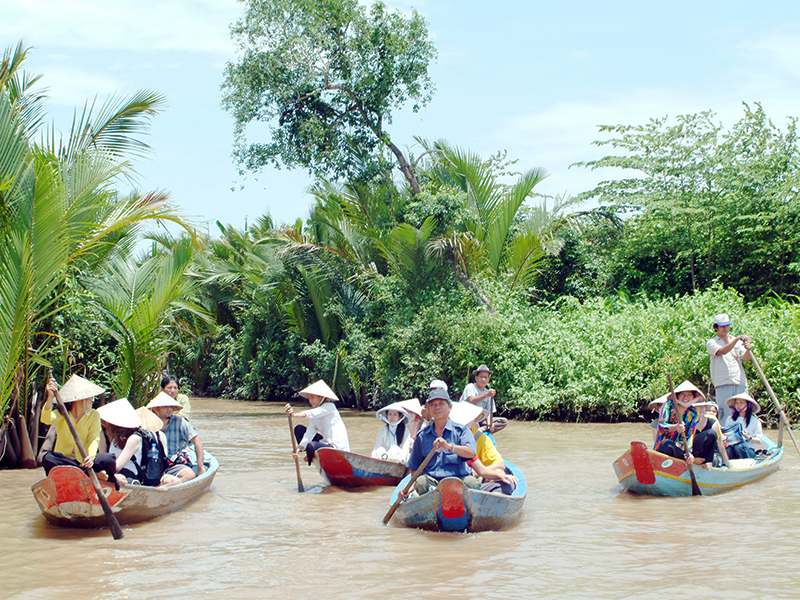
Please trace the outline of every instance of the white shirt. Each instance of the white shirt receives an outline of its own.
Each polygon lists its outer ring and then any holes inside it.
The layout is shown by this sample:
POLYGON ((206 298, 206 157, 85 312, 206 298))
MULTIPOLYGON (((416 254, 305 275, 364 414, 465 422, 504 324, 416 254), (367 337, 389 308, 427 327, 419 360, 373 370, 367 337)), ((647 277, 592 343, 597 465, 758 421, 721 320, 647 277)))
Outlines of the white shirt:
MULTIPOLYGON (((477 384, 473 382, 468 384, 465 388, 459 400, 462 402, 469 401, 467 398, 479 396, 485 393, 490 388, 485 388, 481 391, 477 386, 477 384)), ((484 417, 488 418, 491 406, 491 412, 496 414, 496 405, 493 397, 488 396, 476 404, 482 408, 484 412, 484 417)))
POLYGON ((406 425, 404 437, 401 446, 397 444, 396 437, 394 432, 402 419, 392 426, 388 424, 381 428, 378 434, 372 454, 372 458, 384 459, 384 455, 388 455, 388 460, 405 463, 409 457, 411 438, 406 425))
POLYGON ((747 379, 742 364, 742 358, 747 351, 744 346, 741 340, 737 341, 732 350, 726 354, 718 355, 717 351, 727 344, 718 336, 707 342, 707 350, 710 356, 710 368, 712 384, 716 387, 727 385, 738 385, 747 387, 747 379))
POLYGON ((350 450, 346 428, 334 403, 325 401, 320 406, 303 411, 309 419, 309 425, 304 436, 299 445, 305 448, 313 439, 316 433, 320 433, 324 441, 331 444, 335 448, 346 451, 350 450))

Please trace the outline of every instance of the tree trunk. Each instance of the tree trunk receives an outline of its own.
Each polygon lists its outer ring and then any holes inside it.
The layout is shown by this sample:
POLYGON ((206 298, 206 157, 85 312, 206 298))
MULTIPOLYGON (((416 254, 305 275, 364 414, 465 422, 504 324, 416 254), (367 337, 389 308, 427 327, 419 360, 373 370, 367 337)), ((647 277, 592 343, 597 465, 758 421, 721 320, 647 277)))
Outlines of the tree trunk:
POLYGON ((7 422, 8 425, 7 434, 9 441, 8 451, 13 458, 12 467, 15 468, 18 466, 18 461, 21 456, 21 449, 18 435, 13 417, 10 417, 7 422))
POLYGON ((38 391, 35 390, 32 401, 33 403, 31 421, 29 424, 29 436, 31 443, 34 456, 38 455, 39 447, 39 438, 41 410, 41 403, 38 402, 38 391))
POLYGON ((19 423, 19 431, 21 450, 21 456, 20 454, 22 468, 32 469, 37 467, 36 466, 35 454, 32 447, 24 414, 19 413, 18 417, 19 423))
POLYGON ((472 281, 456 266, 450 263, 450 267, 461 285, 475 296, 479 303, 484 305, 492 316, 497 314, 490 301, 472 281))

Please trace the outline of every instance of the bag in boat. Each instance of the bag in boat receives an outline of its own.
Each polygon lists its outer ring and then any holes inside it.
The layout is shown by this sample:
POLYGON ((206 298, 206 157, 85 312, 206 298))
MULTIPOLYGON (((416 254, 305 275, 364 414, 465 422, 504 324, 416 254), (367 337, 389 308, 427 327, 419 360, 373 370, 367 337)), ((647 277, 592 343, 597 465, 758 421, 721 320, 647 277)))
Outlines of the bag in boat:
POLYGON ((745 441, 743 428, 741 422, 736 422, 721 429, 722 433, 725 435, 728 445, 731 446, 745 441))

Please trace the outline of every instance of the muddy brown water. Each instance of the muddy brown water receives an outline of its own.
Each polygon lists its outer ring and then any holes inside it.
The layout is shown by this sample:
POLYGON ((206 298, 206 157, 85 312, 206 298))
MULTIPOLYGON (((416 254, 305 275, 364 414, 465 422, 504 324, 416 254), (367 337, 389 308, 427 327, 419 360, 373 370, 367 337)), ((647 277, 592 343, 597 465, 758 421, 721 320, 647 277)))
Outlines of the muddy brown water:
MULTIPOLYGON (((0 598, 35 599, 274 598, 278 599, 491 598, 640 598, 669 595, 675 598, 800 598, 800 461, 787 435, 787 452, 780 470, 762 481, 728 493, 702 498, 648 498, 622 493, 611 465, 633 439, 651 440, 647 424, 568 424, 513 422, 496 437, 503 456, 518 465, 528 477, 528 495, 520 522, 504 531, 475 534, 440 534, 381 524, 389 505, 390 487, 353 492, 325 487, 312 467, 301 468, 307 492, 298 495, 286 416, 279 405, 193 398, 193 422, 207 447, 219 460, 221 468, 210 491, 184 510, 151 522, 125 527, 125 540, 113 541, 108 531, 59 529, 44 521, 29 489, 42 475, 41 471, 0 471, 0 598)), ((343 411, 353 451, 369 454, 380 424, 373 415, 343 411)))

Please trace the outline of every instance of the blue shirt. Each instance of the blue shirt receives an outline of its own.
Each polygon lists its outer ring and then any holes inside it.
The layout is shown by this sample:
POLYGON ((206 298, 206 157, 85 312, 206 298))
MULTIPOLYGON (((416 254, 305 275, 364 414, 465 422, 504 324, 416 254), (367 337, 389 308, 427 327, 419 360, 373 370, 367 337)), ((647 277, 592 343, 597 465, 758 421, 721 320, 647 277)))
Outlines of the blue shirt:
POLYGON ((167 444, 166 453, 169 458, 173 458, 182 450, 187 446, 190 440, 197 436, 197 432, 189 422, 184 418, 172 416, 163 430, 167 440, 167 444))
MULTIPOLYGON (((456 477, 461 478, 471 474, 471 470, 467 464, 467 460, 452 452, 442 451, 434 454, 423 473, 431 476, 438 480, 448 477, 456 477)), ((437 437, 435 430, 435 423, 431 422, 431 424, 420 431, 415 439, 411 455, 407 464, 409 469, 416 471, 433 448, 433 444, 437 437)), ((455 444, 461 446, 467 446, 473 450, 477 450, 476 443, 471 430, 448 419, 441 437, 450 444, 455 444)))

